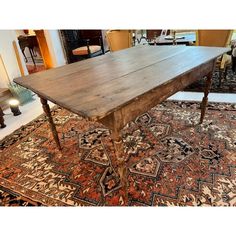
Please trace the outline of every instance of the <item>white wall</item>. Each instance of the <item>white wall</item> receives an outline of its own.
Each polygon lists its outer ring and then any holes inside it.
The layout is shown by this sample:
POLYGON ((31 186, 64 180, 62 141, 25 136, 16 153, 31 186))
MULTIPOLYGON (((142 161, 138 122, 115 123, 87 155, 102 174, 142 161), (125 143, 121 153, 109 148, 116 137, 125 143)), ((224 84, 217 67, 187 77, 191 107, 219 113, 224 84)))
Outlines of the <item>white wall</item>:
MULTIPOLYGON (((22 34, 20 30, 0 30, 0 55, 1 55, 6 68, 7 74, 5 71, 3 66, 0 61, 0 87, 4 88, 8 86, 8 80, 8 75, 11 81, 15 78, 21 76, 20 70, 18 64, 13 46, 12 42, 15 40, 17 44, 23 67, 25 75, 29 74, 28 73, 24 59, 19 46, 17 38, 18 34, 22 34)), ((60 39, 58 30, 45 30, 45 35, 51 55, 52 56, 53 66, 56 67, 61 66, 66 64, 66 62, 63 50, 60 39)))
MULTIPOLYGON (((53 63, 53 67, 57 67, 65 64, 66 62, 63 50, 60 39, 58 30, 44 30, 45 35, 46 39, 52 59, 53 63)), ((24 30, 16 30, 17 37, 20 35, 24 35, 26 34, 22 31, 24 30)), ((30 57, 29 49, 26 46, 25 51, 25 53, 26 57, 30 57)), ((29 34, 34 35, 35 35, 35 32, 33 30, 29 30, 29 34)))
POLYGON ((28 73, 25 63, 24 62, 23 54, 22 56, 18 43, 16 32, 13 30, 0 30, 0 54, 4 63, 6 70, 6 72, 0 60, 0 87, 4 88, 7 87, 8 83, 7 74, 11 81, 15 78, 21 76, 21 74, 16 57, 16 55, 12 43, 14 39, 17 42, 18 50, 20 53, 22 63, 25 74, 29 74, 28 73))
POLYGON ((57 30, 44 30, 45 35, 49 49, 50 53, 52 57, 53 65, 53 67, 56 67, 61 66, 66 64, 66 61, 61 43, 60 37, 59 35, 59 31, 57 30))

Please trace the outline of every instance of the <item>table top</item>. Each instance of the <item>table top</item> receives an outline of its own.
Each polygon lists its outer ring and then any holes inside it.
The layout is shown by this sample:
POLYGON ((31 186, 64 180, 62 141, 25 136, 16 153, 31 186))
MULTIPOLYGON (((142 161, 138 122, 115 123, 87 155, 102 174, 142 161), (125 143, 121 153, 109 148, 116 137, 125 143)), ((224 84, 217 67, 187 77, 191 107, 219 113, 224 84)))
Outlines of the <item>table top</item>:
POLYGON ((50 101, 75 113, 94 120, 98 120, 106 116, 124 106, 132 102, 139 97, 157 87, 169 83, 174 79, 211 60, 228 51, 229 48, 205 47, 166 46, 161 47, 141 46, 135 47, 107 54, 97 57, 41 72, 14 79, 15 82, 31 90, 40 96, 50 101))
MULTIPOLYGON (((192 32, 194 33, 177 33, 176 36, 177 40, 176 38, 176 43, 179 44, 187 44, 191 42, 195 42, 196 40, 196 33, 192 32)), ((173 44, 173 39, 167 39, 165 38, 169 36, 162 35, 164 36, 159 36, 156 41, 156 45, 157 44, 162 44, 166 45, 169 44, 173 44)), ((152 41, 148 44, 154 44, 155 42, 153 41, 152 41)))

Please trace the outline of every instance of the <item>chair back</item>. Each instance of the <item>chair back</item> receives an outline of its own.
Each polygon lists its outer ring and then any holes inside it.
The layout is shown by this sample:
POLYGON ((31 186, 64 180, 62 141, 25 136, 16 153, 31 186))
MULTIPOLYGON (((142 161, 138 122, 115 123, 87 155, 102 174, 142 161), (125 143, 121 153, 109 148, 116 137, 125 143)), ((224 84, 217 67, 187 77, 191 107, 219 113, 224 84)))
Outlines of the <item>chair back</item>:
POLYGON ((232 36, 233 30, 197 30, 196 45, 199 46, 210 46, 221 47, 225 47, 229 45, 230 41, 232 36))
POLYGON ((166 30, 157 29, 153 30, 146 30, 146 36, 147 40, 151 41, 152 40, 159 36, 163 35, 165 36, 170 34, 170 30, 166 30))
POLYGON ((146 30, 146 34, 147 40, 152 40, 156 38, 154 37, 157 37, 161 35, 162 30, 161 29, 157 30, 159 29, 155 30, 146 30))
POLYGON ((109 47, 111 52, 117 51, 120 50, 131 47, 132 45, 132 35, 131 30, 112 30, 107 32, 106 31, 106 36, 109 47))

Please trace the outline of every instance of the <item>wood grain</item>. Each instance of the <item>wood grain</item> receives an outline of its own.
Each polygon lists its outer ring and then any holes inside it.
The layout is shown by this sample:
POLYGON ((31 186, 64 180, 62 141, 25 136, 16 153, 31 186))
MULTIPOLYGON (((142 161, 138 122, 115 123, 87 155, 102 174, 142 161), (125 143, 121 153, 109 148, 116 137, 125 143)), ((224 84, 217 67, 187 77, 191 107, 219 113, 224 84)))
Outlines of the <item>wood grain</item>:
MULTIPOLYGON (((158 47, 140 46, 112 53, 99 57, 42 72, 36 73, 28 76, 15 79, 14 81, 19 84, 30 89, 41 96, 75 113, 93 120, 97 120, 101 119, 125 105, 140 97, 144 94, 151 90, 168 83, 182 75, 216 58, 223 53, 229 50, 225 48, 202 47, 168 46, 158 47)), ((190 83, 186 83, 183 87, 188 85, 190 83)))
POLYGON ((208 102, 208 96, 212 82, 212 75, 213 75, 212 71, 207 75, 206 82, 204 92, 204 96, 202 100, 201 107, 201 113, 200 120, 200 124, 204 122, 203 121, 205 115, 208 102))
POLYGON ((53 119, 51 114, 49 104, 48 106, 47 100, 43 99, 45 98, 40 98, 41 103, 44 111, 47 117, 49 122, 50 128, 51 129, 54 140, 59 150, 62 150, 59 139, 55 124, 54 125, 53 119))

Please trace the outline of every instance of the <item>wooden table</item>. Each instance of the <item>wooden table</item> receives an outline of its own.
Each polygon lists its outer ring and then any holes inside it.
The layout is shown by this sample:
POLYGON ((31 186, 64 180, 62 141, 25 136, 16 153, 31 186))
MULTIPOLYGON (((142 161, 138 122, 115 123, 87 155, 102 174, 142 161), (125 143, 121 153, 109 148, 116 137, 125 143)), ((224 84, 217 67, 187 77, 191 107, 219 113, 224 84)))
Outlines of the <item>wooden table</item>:
POLYGON ((28 60, 24 52, 25 48, 28 47, 29 49, 29 50, 31 57, 32 60, 34 65, 36 65, 34 58, 34 47, 38 47, 38 44, 36 35, 21 35, 18 37, 19 45, 20 46, 23 56, 24 54, 25 60, 27 63, 28 61, 28 60))
POLYGON ((14 79, 15 82, 31 90, 40 96, 45 113, 47 114, 51 129, 56 143, 59 149, 61 148, 57 132, 50 111, 47 101, 48 100, 72 112, 94 121, 99 121, 110 129, 116 153, 116 160, 112 160, 112 167, 119 173, 122 185, 127 187, 126 182, 126 175, 127 169, 125 159, 123 152, 123 145, 120 132, 125 125, 140 115, 200 78, 206 76, 206 86, 202 103, 200 122, 202 122, 205 114, 207 104, 207 100, 216 58, 230 49, 224 48, 204 47, 165 46, 160 47, 138 46, 98 57, 33 74, 20 78, 14 79))

